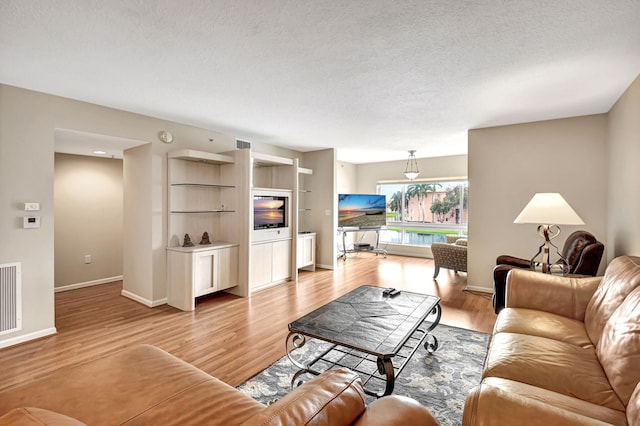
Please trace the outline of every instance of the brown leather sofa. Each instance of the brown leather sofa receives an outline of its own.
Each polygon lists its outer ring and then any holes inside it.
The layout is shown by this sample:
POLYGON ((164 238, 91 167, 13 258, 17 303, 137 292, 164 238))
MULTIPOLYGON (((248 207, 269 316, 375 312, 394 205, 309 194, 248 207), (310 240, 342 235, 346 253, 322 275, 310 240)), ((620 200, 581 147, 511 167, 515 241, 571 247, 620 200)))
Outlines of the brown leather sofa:
POLYGON ((466 401, 463 417, 463 425, 504 425, 508 424, 529 425, 640 425, 640 257, 618 257, 609 264, 603 277, 561 277, 518 269, 512 270, 507 277, 506 306, 498 315, 484 368, 481 384, 470 393, 466 401))
POLYGON ((196 368, 153 346, 142 345, 133 347, 77 367, 55 373, 45 378, 0 393, 0 425, 157 425, 384 425, 393 424, 434 425, 438 424, 425 407, 407 397, 389 396, 377 400, 366 407, 361 379, 353 372, 342 370, 331 370, 298 387, 283 398, 268 406, 262 405, 243 393, 196 368))

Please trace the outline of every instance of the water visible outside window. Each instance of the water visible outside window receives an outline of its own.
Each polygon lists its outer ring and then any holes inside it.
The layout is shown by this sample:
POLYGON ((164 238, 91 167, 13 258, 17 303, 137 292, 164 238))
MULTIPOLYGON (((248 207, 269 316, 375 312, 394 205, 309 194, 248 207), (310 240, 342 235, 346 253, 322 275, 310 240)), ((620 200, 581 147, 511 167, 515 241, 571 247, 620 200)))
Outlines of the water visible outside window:
POLYGON ((381 242, 386 243, 427 246, 435 242, 446 242, 446 235, 451 234, 455 235, 466 234, 468 219, 468 181, 448 181, 443 182, 408 183, 404 184, 378 184, 378 193, 386 196, 387 208, 387 229, 381 232, 380 237, 381 242))

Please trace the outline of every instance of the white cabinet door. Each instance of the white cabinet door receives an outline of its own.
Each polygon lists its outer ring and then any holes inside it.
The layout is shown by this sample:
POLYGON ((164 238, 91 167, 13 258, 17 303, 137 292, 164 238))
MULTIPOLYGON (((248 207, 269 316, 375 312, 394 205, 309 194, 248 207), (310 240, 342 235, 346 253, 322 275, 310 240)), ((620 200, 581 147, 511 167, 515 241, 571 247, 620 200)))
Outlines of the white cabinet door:
POLYGON ((271 283, 272 267, 272 243, 265 243, 261 244, 253 244, 251 247, 251 287, 254 289, 271 283))
POLYGON ((305 241, 306 237, 302 236, 298 236, 296 259, 296 268, 300 268, 304 266, 304 259, 305 255, 304 250, 305 241))
POLYGON ((291 240, 273 241, 273 259, 272 282, 275 282, 285 280, 291 277, 291 240))
POLYGON ((233 287, 238 285, 238 246, 214 247, 203 250, 192 251, 180 249, 169 249, 167 260, 168 265, 167 284, 167 298, 168 304, 184 311, 191 311, 195 309, 195 298, 200 296, 233 287))
POLYGON ((195 307, 192 283, 193 277, 193 259, 190 253, 185 253, 169 251, 167 258, 167 303, 171 306, 175 307, 184 311, 192 311, 195 307))
POLYGON ((301 268, 305 267, 306 269, 315 270, 315 234, 305 234, 298 237, 297 256, 297 268, 301 268))
POLYGON ((217 289, 220 290, 226 289, 238 285, 238 247, 227 248, 218 250, 218 255, 217 259, 218 263, 217 274, 217 289))
POLYGON ((194 261, 195 265, 194 276, 194 292, 196 297, 211 293, 217 290, 217 285, 216 275, 218 259, 218 254, 221 250, 212 250, 194 253, 194 261))

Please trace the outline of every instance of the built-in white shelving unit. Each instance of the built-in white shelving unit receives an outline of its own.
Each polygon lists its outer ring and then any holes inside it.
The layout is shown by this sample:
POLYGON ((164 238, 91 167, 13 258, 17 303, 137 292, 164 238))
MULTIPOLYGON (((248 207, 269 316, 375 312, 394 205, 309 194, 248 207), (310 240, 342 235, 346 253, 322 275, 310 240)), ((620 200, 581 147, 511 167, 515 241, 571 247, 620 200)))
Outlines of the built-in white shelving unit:
POLYGON ((167 298, 169 304, 183 310, 194 310, 196 298, 213 292, 235 288, 241 284, 239 265, 242 232, 238 233, 234 232, 237 223, 241 221, 242 214, 236 210, 240 200, 236 184, 237 178, 236 162, 233 155, 220 154, 191 150, 180 150, 167 153, 168 199, 169 212, 168 225, 167 270, 167 298), (201 244, 204 232, 208 232, 210 244, 201 244), (194 247, 183 247, 187 233, 194 247))
POLYGON ((170 152, 167 156, 168 198, 167 297, 169 304, 183 310, 194 310, 197 297, 224 290, 245 297, 256 291, 289 280, 297 280, 298 266, 311 270, 315 267, 315 233, 307 232, 299 235, 299 223, 305 211, 303 197, 310 192, 301 187, 302 177, 312 175, 312 169, 299 167, 299 160, 255 152, 245 149, 224 153, 213 153, 184 149, 170 152), (254 230, 253 199, 256 194, 270 194, 287 199, 287 228, 254 230), (185 234, 189 234, 194 247, 183 247, 185 234), (211 244, 199 244, 204 232, 208 232, 211 244))

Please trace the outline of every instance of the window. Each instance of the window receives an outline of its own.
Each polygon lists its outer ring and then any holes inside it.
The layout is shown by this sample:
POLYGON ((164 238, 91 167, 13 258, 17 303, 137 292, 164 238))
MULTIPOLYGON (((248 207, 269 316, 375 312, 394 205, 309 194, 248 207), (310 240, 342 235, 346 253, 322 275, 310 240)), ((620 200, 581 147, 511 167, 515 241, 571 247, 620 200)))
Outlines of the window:
POLYGON ((380 237, 381 242, 425 246, 430 246, 432 242, 446 242, 446 234, 466 234, 468 221, 468 181, 444 181, 442 182, 426 182, 383 184, 378 184, 378 193, 386 195, 387 205, 387 229, 381 232, 380 237))

